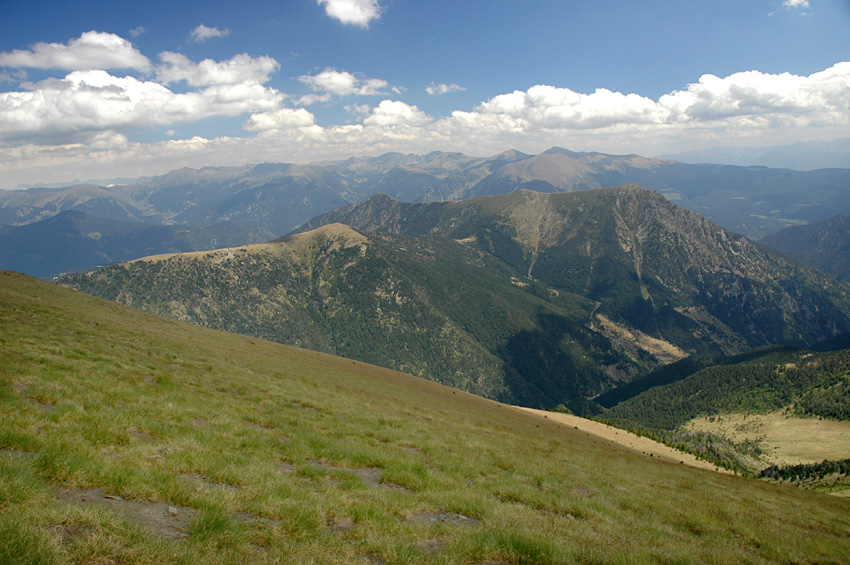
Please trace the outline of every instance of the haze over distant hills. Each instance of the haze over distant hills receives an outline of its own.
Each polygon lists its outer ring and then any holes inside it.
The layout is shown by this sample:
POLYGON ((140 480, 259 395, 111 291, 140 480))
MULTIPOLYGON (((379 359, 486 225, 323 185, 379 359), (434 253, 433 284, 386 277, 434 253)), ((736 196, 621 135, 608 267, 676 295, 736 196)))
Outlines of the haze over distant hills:
MULTIPOLYGON (((286 163, 176 170, 165 175, 138 179, 132 183, 106 187, 87 184, 54 189, 38 188, 0 193, 0 233, 18 225, 35 224, 65 211, 83 212, 94 218, 156 225, 179 225, 193 233, 226 221, 235 233, 268 234, 268 239, 285 235, 315 216, 380 193, 407 202, 453 201, 483 195, 505 194, 521 188, 553 193, 638 183, 732 231, 757 238, 791 225, 812 223, 842 212, 850 214, 850 169, 834 169, 803 172, 781 169, 719 165, 694 165, 630 155, 573 152, 557 147, 535 156, 511 151, 483 159, 456 153, 435 152, 424 155, 389 153, 376 157, 300 165, 286 163)), ((18 240, 0 243, 10 248, 0 268, 18 269, 27 264, 26 273, 44 277, 61 272, 48 252, 18 240)), ((66 262, 70 268, 86 268, 109 261, 194 248, 164 242, 159 246, 126 244, 124 255, 108 254, 95 264, 81 260, 66 262)), ((212 248, 199 243, 208 240, 211 247, 258 241, 254 236, 238 241, 192 236, 196 249, 212 248)), ((72 230, 59 235, 51 224, 52 234, 58 241, 77 240, 71 247, 85 248, 91 244, 72 230)))
POLYGON ((693 151, 661 155, 657 158, 670 159, 687 163, 718 163, 745 166, 760 166, 782 168, 804 171, 828 168, 850 168, 850 137, 827 142, 799 142, 787 145, 767 147, 717 147, 693 151))
POLYGON ((273 238, 272 234, 259 228, 252 228, 226 221, 201 227, 181 225, 159 225, 102 218, 74 210, 66 210, 56 215, 30 224, 0 228, 0 264, 2 268, 45 278, 65 272, 134 259, 141 256, 169 252, 196 251, 266 241, 273 238))
POLYGON ((503 194, 522 187, 550 193, 635 183, 658 191, 683 206, 696 211, 728 229, 756 237, 791 224, 818 221, 850 207, 850 198, 844 195, 850 179, 850 170, 800 171, 719 165, 694 165, 630 155, 573 152, 557 147, 535 156, 511 150, 485 159, 455 153, 433 152, 423 156, 388 153, 381 156, 307 165, 273 164, 176 170, 161 176, 137 179, 134 183, 106 188, 87 184, 56 189, 39 188, 22 191, 0 191, 0 222, 10 224, 31 223, 70 208, 107 218, 155 223, 183 223, 201 225, 227 220, 263 228, 282 236, 317 214, 382 193, 404 201, 420 202, 454 200, 482 195, 503 194))

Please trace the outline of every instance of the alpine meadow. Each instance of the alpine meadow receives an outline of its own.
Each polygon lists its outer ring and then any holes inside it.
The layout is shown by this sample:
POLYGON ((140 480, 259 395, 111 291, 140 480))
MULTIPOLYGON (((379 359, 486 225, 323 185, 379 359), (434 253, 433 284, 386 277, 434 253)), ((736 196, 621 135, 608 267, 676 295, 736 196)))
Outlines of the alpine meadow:
POLYGON ((3 347, 2 515, 0 551, 5 562, 75 563, 80 562, 258 562, 535 563, 649 561, 760 562, 844 562, 849 556, 847 500, 789 486, 781 486, 658 460, 556 422, 450 388, 371 365, 172 321, 18 275, 3 273, 0 300, 3 347))

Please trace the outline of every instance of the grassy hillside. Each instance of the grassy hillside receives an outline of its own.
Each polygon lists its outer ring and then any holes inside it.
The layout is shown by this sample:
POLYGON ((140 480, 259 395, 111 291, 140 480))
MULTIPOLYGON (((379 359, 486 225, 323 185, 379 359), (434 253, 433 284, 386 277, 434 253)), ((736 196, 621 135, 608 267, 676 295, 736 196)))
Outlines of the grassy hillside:
POLYGON ((666 463, 616 447, 557 423, 429 382, 359 363, 176 322, 14 274, 0 272, 0 413, 0 562, 266 563, 271 562, 371 563, 760 562, 847 562, 850 558, 850 506, 846 500, 666 463))

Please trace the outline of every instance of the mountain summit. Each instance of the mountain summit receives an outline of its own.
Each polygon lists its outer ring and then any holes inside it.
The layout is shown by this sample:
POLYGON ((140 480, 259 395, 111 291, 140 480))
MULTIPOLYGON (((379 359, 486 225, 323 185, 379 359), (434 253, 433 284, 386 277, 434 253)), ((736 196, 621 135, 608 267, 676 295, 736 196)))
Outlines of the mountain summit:
POLYGON ((342 222, 362 231, 380 230, 412 236, 429 235, 469 241, 508 264, 517 273, 551 287, 580 295, 600 303, 600 312, 625 321, 639 329, 696 350, 705 345, 730 353, 744 348, 774 343, 812 343, 847 327, 848 297, 847 290, 819 272, 796 264, 766 246, 730 232, 636 184, 614 188, 546 194, 523 190, 509 194, 448 203, 406 204, 381 195, 316 218, 303 227, 310 230, 327 222, 342 222))

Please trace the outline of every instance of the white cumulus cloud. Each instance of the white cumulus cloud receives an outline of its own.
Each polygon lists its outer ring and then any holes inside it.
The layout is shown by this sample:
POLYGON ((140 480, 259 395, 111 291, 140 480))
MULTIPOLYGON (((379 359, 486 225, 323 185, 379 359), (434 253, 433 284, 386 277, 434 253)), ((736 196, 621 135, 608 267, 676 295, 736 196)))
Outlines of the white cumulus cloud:
POLYGON ((369 24, 369 22, 380 17, 382 9, 377 0, 317 0, 318 5, 324 5, 327 15, 338 20, 342 23, 366 28, 369 24))
POLYGON ((191 40, 197 43, 200 43, 212 38, 223 37, 230 35, 230 29, 220 29, 218 28, 205 26, 204 24, 200 24, 190 32, 191 40))
POLYGON ((132 77, 115 77, 103 70, 74 71, 62 79, 49 79, 30 85, 30 91, 0 92, 0 144, 14 143, 24 140, 43 143, 47 145, 89 140, 101 132, 153 125, 165 125, 196 120, 216 115, 237 116, 245 113, 267 111, 278 107, 283 98, 282 93, 257 83, 248 83, 216 85, 197 91, 176 94, 160 83, 139 80, 132 77))
POLYGON ((387 81, 380 79, 370 79, 345 71, 339 71, 328 67, 316 75, 303 75, 297 79, 319 94, 313 95, 307 95, 301 98, 300 102, 305 105, 317 102, 328 102, 332 96, 341 97, 355 95, 359 96, 380 95, 386 93, 382 90, 388 87, 387 81))
MULTIPOLYGON (((393 151, 425 152, 433 150, 460 151, 472 155, 494 154, 511 147, 533 154, 555 145, 576 149, 651 155, 719 145, 771 145, 846 137, 850 127, 850 62, 843 62, 808 76, 747 71, 724 76, 706 75, 658 98, 601 89, 585 93, 549 84, 492 96, 471 109, 434 117, 406 101, 385 99, 373 108, 346 99, 347 118, 361 123, 316 124, 317 118, 305 108, 282 108, 285 95, 262 84, 277 67, 276 62, 242 55, 225 61, 193 63, 181 55, 164 55, 155 75, 159 81, 113 76, 104 71, 77 71, 66 76, 23 86, 19 91, 0 93, 0 177, 9 185, 43 179, 65 180, 73 169, 75 177, 102 177, 107 169, 122 177, 131 169, 143 175, 179 167, 281 160, 303 162, 393 151), (242 127, 256 136, 177 139, 154 143, 136 143, 124 137, 125 130, 152 125, 163 126, 215 116, 247 116, 242 127), (178 93, 169 88, 169 83, 183 81, 190 92, 178 93)), ((357 94, 391 92, 386 82, 330 68, 301 78, 317 98, 333 100, 357 94)))
POLYGON ((812 123, 837 120, 847 122, 850 112, 850 63, 844 62, 805 77, 788 73, 770 74, 753 71, 736 73, 724 78, 708 75, 700 77, 699 82, 689 85, 686 90, 673 92, 660 98, 657 106, 668 111, 667 122, 686 122, 690 121, 709 122, 741 117, 812 123))
POLYGON ((246 130, 253 131, 265 131, 307 127, 314 125, 314 117, 312 113, 302 108, 295 109, 287 108, 280 108, 280 109, 270 112, 252 114, 243 126, 246 130))
POLYGON ((785 8, 792 9, 798 8, 807 9, 811 6, 809 0, 784 0, 782 4, 785 8))
POLYGON ((235 84, 248 82, 253 83, 264 83, 269 80, 270 74, 280 70, 280 65, 276 60, 268 56, 252 57, 246 54, 237 55, 226 61, 216 61, 208 59, 195 63, 182 54, 170 52, 164 52, 159 55, 162 64, 156 68, 156 79, 164 84, 174 83, 185 80, 189 85, 196 86, 235 84))
POLYGON ((363 124, 367 126, 371 126, 388 127, 401 125, 406 126, 421 126, 431 121, 431 118, 424 112, 415 106, 399 101, 383 100, 377 107, 373 109, 371 115, 364 119, 363 124))
POLYGON ((455 112, 459 120, 466 122, 479 118, 482 123, 494 123, 493 117, 527 131, 540 130, 601 129, 610 127, 684 124, 739 123, 738 119, 765 120, 774 123, 814 124, 841 121, 847 122, 850 118, 850 63, 840 63, 824 71, 807 76, 793 75, 789 73, 769 74, 756 71, 739 72, 723 78, 706 74, 685 89, 661 96, 657 101, 633 93, 625 94, 601 88, 590 94, 578 93, 569 89, 537 84, 529 89, 496 96, 480 104, 473 113, 455 112))
POLYGON ((149 59, 140 53, 129 41, 115 34, 93 31, 89 31, 65 44, 39 42, 33 45, 31 50, 16 50, 9 52, 0 52, 0 67, 21 68, 58 69, 70 71, 77 70, 112 69, 127 68, 147 72, 152 67, 149 59))
POLYGON ((432 82, 432 83, 425 88, 426 92, 430 95, 440 95, 449 93, 457 91, 465 91, 466 88, 453 83, 449 84, 442 83, 436 84, 432 82))
POLYGON ((634 94, 625 95, 605 89, 598 89, 592 94, 580 94, 569 89, 537 84, 524 92, 518 91, 508 94, 497 96, 481 104, 478 108, 479 113, 501 115, 522 121, 527 129, 563 129, 567 128, 590 129, 606 127, 622 123, 642 124, 658 122, 658 110, 653 100, 634 94))

